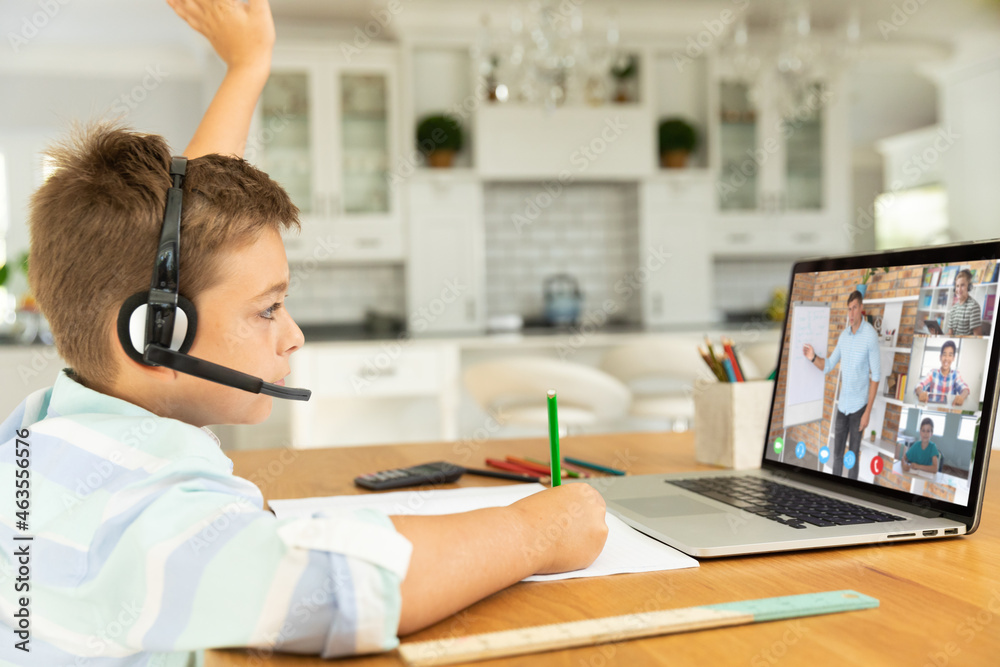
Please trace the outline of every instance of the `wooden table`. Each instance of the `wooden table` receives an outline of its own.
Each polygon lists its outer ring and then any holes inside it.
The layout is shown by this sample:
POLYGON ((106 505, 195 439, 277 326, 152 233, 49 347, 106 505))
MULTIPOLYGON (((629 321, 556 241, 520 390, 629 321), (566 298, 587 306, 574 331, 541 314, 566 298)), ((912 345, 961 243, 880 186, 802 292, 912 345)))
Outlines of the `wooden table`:
MULTIPOLYGON (((812 665, 1000 665, 1000 471, 994 470, 986 495, 986 511, 979 530, 971 536, 944 540, 701 561, 700 568, 550 582, 521 583, 483 600, 464 611, 404 640, 422 640, 634 612, 850 588, 881 600, 878 609, 682 634, 483 662, 484 666, 503 664, 587 667, 610 665, 812 665)), ((351 479, 358 473, 442 459, 481 468, 484 457, 518 453, 546 457, 547 441, 535 439, 309 450, 266 450, 231 453, 236 474, 255 481, 268 499, 357 493, 351 479)), ((587 459, 626 468, 632 474, 707 469, 694 462, 691 434, 618 434, 566 438, 563 450, 587 459)), ((243 650, 207 651, 205 667, 283 666, 306 667, 332 664, 315 657, 276 655, 267 659, 243 650)), ((375 666, 403 664, 396 652, 342 661, 336 664, 375 666)), ((486 486, 505 482, 466 475, 458 486, 486 486)))

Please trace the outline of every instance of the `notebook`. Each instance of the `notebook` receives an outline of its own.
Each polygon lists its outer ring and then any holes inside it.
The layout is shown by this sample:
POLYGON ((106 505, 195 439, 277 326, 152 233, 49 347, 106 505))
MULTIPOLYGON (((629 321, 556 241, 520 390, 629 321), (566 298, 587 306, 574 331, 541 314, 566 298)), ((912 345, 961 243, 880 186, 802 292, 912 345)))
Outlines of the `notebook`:
MULTIPOLYGON (((925 293, 935 289, 921 285, 925 268, 942 266, 952 274, 963 268, 979 270, 1000 257, 1000 240, 975 243, 799 261, 793 267, 764 450, 760 469, 619 477, 585 480, 602 492, 610 511, 631 526, 695 558, 946 538, 974 533, 979 523, 997 404, 997 342, 992 321, 983 322, 982 335, 945 336, 923 333, 917 323, 946 314, 926 305, 925 293), (902 318, 891 343, 869 321, 879 324, 887 304, 902 304, 902 318), (882 269, 869 282, 859 305, 851 296, 867 268, 882 269), (886 380, 895 373, 905 382, 902 396, 886 395, 886 380), (860 426, 869 403, 868 425, 860 426), (920 402, 923 395, 935 397, 935 402, 920 402), (838 438, 838 422, 845 427, 838 438)), ((997 284, 983 285, 988 295, 995 295, 997 284)))

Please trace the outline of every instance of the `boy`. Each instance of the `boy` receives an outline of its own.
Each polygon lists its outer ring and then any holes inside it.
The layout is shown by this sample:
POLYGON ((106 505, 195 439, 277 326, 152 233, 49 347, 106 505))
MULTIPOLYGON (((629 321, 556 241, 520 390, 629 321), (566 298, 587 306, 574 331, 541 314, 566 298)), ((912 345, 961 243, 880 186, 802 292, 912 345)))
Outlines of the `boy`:
POLYGON ((957 369, 952 368, 956 355, 957 347, 954 341, 948 340, 942 346, 940 354, 941 365, 939 369, 932 369, 915 389, 915 394, 918 400, 923 403, 938 403, 947 404, 949 397, 955 395, 951 406, 958 407, 963 405, 970 392, 970 388, 963 380, 957 369))
POLYGON ((939 458, 940 454, 935 444, 929 440, 933 434, 934 422, 929 418, 923 418, 920 427, 920 441, 914 443, 907 449, 901 462, 901 466, 904 472, 908 472, 912 469, 933 473, 938 472, 939 458))
MULTIPOLYGON (((259 489, 231 474, 232 466, 205 425, 219 423, 257 423, 268 417, 274 400, 133 359, 115 325, 124 299, 148 288, 165 209, 170 153, 163 139, 101 125, 52 153, 58 168, 32 199, 30 285, 50 323, 61 357, 69 363, 52 388, 30 395, 0 426, 0 476, 17 483, 18 507, 8 502, 0 520, 7 538, 0 545, 0 607, 17 640, 0 642, 0 662, 19 665, 184 665, 198 649, 221 646, 257 646, 330 657, 392 649, 399 635, 419 630, 533 573, 570 570, 588 566, 602 549, 607 532, 602 497, 588 485, 569 485, 547 490, 507 507, 436 517, 389 517, 370 511, 281 521, 263 509, 259 489)), ((282 306, 290 278, 279 231, 298 225, 296 209, 280 186, 242 160, 205 151, 240 154, 254 100, 263 84, 259 51, 269 56, 274 31, 266 0, 243 3, 177 0, 174 9, 206 36, 227 63, 227 75, 188 149, 181 224, 179 290, 198 310, 197 332, 188 354, 281 384, 303 335, 282 306)))

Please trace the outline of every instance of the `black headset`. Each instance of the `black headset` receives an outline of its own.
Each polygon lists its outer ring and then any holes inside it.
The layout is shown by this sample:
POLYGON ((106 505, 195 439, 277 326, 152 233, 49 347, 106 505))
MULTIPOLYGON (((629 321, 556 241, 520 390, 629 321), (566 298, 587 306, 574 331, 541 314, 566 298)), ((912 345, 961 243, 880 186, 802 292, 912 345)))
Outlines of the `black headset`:
POLYGON ((311 390, 285 387, 187 354, 194 341, 197 324, 197 312, 192 302, 179 294, 179 248, 183 182, 186 173, 187 157, 173 157, 170 166, 172 185, 167 192, 166 206, 150 291, 137 293, 125 301, 119 311, 117 326, 119 341, 130 358, 145 365, 166 367, 182 373, 246 391, 291 400, 309 400, 311 390))

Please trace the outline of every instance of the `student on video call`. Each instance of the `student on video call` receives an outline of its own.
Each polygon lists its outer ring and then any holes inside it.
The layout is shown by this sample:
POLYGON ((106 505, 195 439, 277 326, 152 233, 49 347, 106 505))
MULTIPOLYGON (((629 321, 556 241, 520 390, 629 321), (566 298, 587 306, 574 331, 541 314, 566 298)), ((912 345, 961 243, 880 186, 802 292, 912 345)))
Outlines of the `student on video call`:
POLYGON ((940 357, 941 365, 940 369, 933 369, 914 390, 919 402, 947 403, 949 396, 954 395, 953 406, 961 406, 971 391, 968 386, 963 380, 957 370, 952 368, 956 355, 956 342, 948 340, 942 345, 940 357))
POLYGON ((950 336, 983 335, 980 304, 969 295, 972 282, 972 273, 967 269, 962 269, 956 276, 954 288, 955 292, 954 303, 947 312, 943 328, 945 334, 950 336))
POLYGON ((858 479, 861 434, 869 423, 871 410, 877 390, 881 373, 878 336, 875 330, 863 317, 863 297, 859 291, 853 291, 848 298, 848 325, 840 335, 835 349, 828 359, 819 358, 811 344, 804 344, 803 349, 804 356, 820 370, 829 373, 840 361, 842 379, 835 420, 833 472, 837 477, 842 474, 845 445, 849 439, 849 448, 855 455, 856 464, 848 471, 851 479, 858 479))
POLYGON ((901 461, 901 465, 904 472, 908 472, 912 469, 933 473, 937 473, 940 454, 935 444, 930 441, 934 426, 933 421, 929 418, 923 418, 920 427, 920 441, 912 444, 905 453, 901 461))

